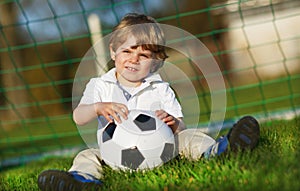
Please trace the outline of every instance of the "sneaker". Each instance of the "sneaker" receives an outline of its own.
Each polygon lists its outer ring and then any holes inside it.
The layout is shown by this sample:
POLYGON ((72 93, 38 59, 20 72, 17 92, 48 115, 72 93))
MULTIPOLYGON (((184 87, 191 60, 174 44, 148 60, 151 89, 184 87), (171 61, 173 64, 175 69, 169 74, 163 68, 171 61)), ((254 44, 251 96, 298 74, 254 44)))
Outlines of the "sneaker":
POLYGON ((227 136, 222 136, 218 138, 215 143, 206 150, 203 154, 204 158, 208 159, 215 156, 218 156, 224 153, 227 153, 229 142, 227 136))
POLYGON ((256 119, 250 116, 246 116, 242 118, 232 127, 227 136, 230 144, 230 150, 234 151, 241 150, 252 149, 257 146, 259 140, 260 134, 260 129, 259 124, 256 119))
POLYGON ((38 187, 43 191, 73 191, 94 190, 100 190, 102 182, 99 180, 89 180, 80 175, 76 172, 69 172, 57 170, 46 170, 41 173, 38 178, 38 187))

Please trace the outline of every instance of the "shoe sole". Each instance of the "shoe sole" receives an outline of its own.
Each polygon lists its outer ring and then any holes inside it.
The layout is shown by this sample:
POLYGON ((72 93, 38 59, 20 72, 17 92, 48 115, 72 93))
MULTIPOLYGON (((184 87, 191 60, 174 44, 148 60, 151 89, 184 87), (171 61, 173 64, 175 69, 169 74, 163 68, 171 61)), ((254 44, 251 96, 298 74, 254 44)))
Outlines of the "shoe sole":
POLYGON ((230 149, 234 151, 241 150, 252 149, 257 146, 259 140, 260 134, 260 129, 259 124, 256 119, 250 116, 246 116, 242 118, 235 124, 230 133, 229 136, 230 149))
POLYGON ((93 190, 97 190, 94 183, 84 183, 80 182, 73 178, 73 176, 69 173, 65 171, 53 170, 46 170, 41 173, 38 178, 38 187, 43 191, 72 191, 93 190))

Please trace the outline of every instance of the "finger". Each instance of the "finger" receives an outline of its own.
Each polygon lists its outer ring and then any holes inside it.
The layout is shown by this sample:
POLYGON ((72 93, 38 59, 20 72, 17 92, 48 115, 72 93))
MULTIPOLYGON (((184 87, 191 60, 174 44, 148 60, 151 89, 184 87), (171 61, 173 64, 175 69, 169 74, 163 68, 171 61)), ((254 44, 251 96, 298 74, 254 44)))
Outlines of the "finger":
POLYGON ((109 109, 108 113, 116 122, 121 123, 121 120, 118 114, 117 115, 117 110, 118 110, 116 105, 113 104, 111 107, 111 109, 109 109))
POLYGON ((121 104, 119 113, 121 116, 122 117, 125 119, 127 119, 128 113, 129 113, 128 108, 124 105, 122 105, 121 104))
POLYGON ((113 111, 118 117, 119 118, 121 117, 126 120, 127 118, 128 112, 127 107, 125 107, 122 105, 116 105, 115 107, 114 105, 114 109, 113 111))
POLYGON ((127 106, 123 104, 120 105, 120 106, 124 112, 128 114, 129 111, 128 110, 127 106))
POLYGON ((164 110, 156 110, 155 112, 156 116, 160 116, 163 112, 164 114, 164 110))
POLYGON ((170 126, 177 125, 179 125, 180 121, 176 118, 172 116, 169 116, 173 119, 171 119, 166 123, 170 126))
POLYGON ((164 119, 161 119, 165 122, 167 122, 173 120, 173 116, 169 115, 168 113, 164 113, 163 115, 162 113, 162 118, 164 119))
POLYGON ((175 120, 173 120, 166 123, 168 126, 176 125, 174 124, 176 123, 175 120))
POLYGON ((167 122, 174 121, 174 120, 173 116, 170 115, 166 117, 162 120, 165 122, 167 122))
POLYGON ((156 116, 161 120, 162 120, 166 117, 167 117, 168 114, 162 110, 158 110, 157 112, 156 110, 156 116))
POLYGON ((112 112, 111 115, 116 122, 121 123, 122 123, 120 116, 115 112, 112 112))
POLYGON ((111 123, 113 122, 113 120, 110 116, 109 114, 103 114, 103 115, 108 122, 111 123))

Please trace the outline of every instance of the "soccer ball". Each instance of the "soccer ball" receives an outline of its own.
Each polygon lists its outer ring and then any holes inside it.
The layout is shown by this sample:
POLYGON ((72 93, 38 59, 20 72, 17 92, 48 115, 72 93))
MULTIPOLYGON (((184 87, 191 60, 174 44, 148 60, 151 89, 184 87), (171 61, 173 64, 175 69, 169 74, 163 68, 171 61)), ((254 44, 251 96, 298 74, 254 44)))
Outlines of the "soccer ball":
POLYGON ((126 120, 122 119, 122 123, 110 123, 100 130, 98 130, 97 137, 101 156, 105 163, 112 167, 114 169, 119 169, 123 170, 130 169, 134 170, 143 169, 150 169, 157 167, 174 158, 175 154, 175 139, 172 130, 162 121, 155 116, 154 112, 135 110, 131 110, 128 115, 128 119, 126 120))

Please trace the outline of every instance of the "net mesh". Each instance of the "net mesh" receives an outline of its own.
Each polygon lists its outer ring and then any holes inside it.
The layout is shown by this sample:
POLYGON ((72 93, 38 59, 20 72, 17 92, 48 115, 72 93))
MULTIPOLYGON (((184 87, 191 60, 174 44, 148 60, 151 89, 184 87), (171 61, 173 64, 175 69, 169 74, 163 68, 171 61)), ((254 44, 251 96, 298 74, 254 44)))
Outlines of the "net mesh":
MULTIPOLYGON (((45 152, 69 149, 84 146, 83 142, 72 119, 72 86, 76 70, 82 58, 94 42, 94 37, 110 33, 113 26, 117 24, 124 14, 130 12, 138 12, 151 15, 161 23, 175 26, 187 31, 201 40, 211 52, 216 60, 222 72, 226 84, 227 96, 226 120, 231 120, 243 115, 251 114, 270 121, 275 116, 290 118, 299 114, 300 98, 300 27, 300 2, 296 0, 254 0, 250 1, 236 0, 213 0, 197 1, 193 0, 181 1, 171 0, 161 1, 157 0, 97 1, 69 0, 65 1, 53 0, 1 0, 0 5, 0 139, 1 166, 5 166, 10 161, 26 161, 31 157, 45 152), (100 18, 101 24, 95 32, 88 20, 91 16, 100 18)), ((200 123, 205 123, 209 120, 210 112, 210 93, 203 76, 199 74, 195 75, 192 63, 186 70, 197 91, 197 96, 201 106, 200 123)), ((190 62, 174 54, 169 62, 179 65, 190 62)), ((193 107, 193 98, 185 97, 179 101, 191 102, 189 107, 193 107)), ((195 114, 186 111, 186 119, 195 114)))

